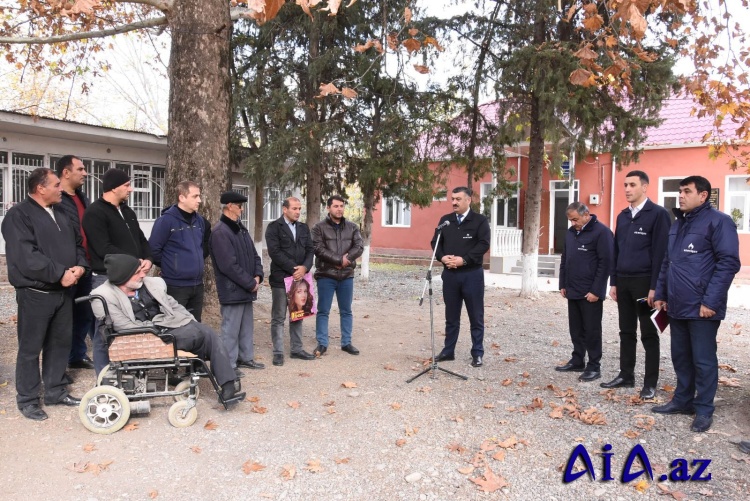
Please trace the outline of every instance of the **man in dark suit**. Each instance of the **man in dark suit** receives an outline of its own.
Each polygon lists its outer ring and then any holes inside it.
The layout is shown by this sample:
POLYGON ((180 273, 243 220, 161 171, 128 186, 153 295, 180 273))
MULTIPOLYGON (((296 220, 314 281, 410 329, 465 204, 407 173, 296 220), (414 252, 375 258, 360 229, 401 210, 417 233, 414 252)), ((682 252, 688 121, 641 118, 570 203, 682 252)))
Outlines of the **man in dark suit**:
POLYGON ((559 286, 562 297, 567 299, 570 335, 573 346, 572 356, 568 363, 554 369, 563 372, 583 372, 578 381, 589 382, 601 377, 600 364, 602 353, 602 325, 603 307, 608 279, 611 273, 614 242, 612 231, 597 220, 596 215, 590 213, 587 206, 579 202, 574 202, 567 207, 567 217, 571 225, 566 234, 565 245, 561 260, 559 286))
MULTIPOLYGON (((271 333, 273 345, 273 365, 280 366, 284 364, 284 323, 287 316, 287 305, 288 301, 284 279, 291 276, 295 281, 300 281, 313 265, 314 247, 308 226, 299 221, 301 210, 301 201, 293 196, 284 200, 282 206, 283 216, 267 225, 265 236, 268 253, 271 260, 269 281, 272 291, 272 310, 271 333)), ((314 360, 315 356, 304 351, 302 340, 302 320, 290 322, 291 359, 314 360)))
POLYGON ((655 398, 659 372, 660 344, 658 332, 650 317, 650 310, 653 306, 656 284, 666 249, 667 238, 671 221, 666 209, 650 201, 646 195, 649 179, 646 173, 638 170, 627 173, 625 180, 625 194, 629 205, 617 216, 614 253, 615 266, 610 278, 610 297, 617 302, 620 333, 620 373, 611 381, 599 384, 604 388, 635 387, 634 373, 636 360, 637 326, 640 322, 641 339, 645 352, 644 382, 640 395, 643 400, 655 398))
POLYGON ((486 217, 470 210, 471 190, 466 187, 458 187, 452 190, 452 198, 453 213, 442 216, 438 227, 442 227, 442 237, 439 242, 437 229, 431 243, 437 259, 444 264, 442 275, 446 322, 446 334, 445 345, 440 354, 436 357, 437 361, 455 360, 454 352, 460 329, 461 304, 465 303, 469 318, 472 342, 472 366, 479 367, 483 365, 484 307, 484 280, 483 259, 490 246, 491 231, 486 217))

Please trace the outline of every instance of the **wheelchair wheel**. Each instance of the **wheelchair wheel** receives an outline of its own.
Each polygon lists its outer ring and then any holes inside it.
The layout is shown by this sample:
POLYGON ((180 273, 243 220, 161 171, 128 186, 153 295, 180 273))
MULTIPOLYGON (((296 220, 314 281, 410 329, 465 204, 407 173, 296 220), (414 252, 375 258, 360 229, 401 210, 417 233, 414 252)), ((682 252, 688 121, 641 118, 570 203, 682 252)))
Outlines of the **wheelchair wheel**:
MULTIPOLYGON (((191 383, 190 380, 184 380, 179 383, 175 386, 174 391, 181 392, 189 389, 191 383)), ((182 394, 180 395, 175 395, 174 398, 175 402, 184 401, 188 399, 188 394, 182 394)), ((195 392, 196 400, 200 395, 200 388, 196 385, 195 392)))
POLYGON ((110 370, 110 366, 108 365, 107 365, 100 371, 97 377, 97 386, 101 385, 104 378, 110 370))
POLYGON ((173 403, 168 412, 168 418, 171 425, 178 428, 183 428, 188 427, 194 424, 198 416, 198 412, 196 407, 192 407, 188 410, 188 402, 184 400, 173 403))
POLYGON ((130 414, 130 405, 125 393, 114 387, 105 385, 93 388, 84 395, 79 406, 79 417, 84 427, 97 434, 111 434, 121 429, 128 421, 130 414))

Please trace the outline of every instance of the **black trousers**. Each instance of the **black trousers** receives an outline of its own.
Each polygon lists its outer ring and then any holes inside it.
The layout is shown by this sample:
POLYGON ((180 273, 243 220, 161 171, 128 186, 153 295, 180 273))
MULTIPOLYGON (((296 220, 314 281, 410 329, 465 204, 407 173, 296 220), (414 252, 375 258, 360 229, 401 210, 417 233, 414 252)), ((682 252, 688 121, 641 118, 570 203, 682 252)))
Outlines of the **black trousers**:
POLYGON ((42 379, 44 383, 44 401, 53 404, 68 395, 66 384, 63 379, 69 358, 72 340, 72 301, 69 292, 42 292, 26 288, 18 288, 16 292, 18 311, 17 333, 18 337, 18 351, 16 363, 16 378, 17 404, 19 408, 39 403, 39 395, 42 379), (40 378, 39 363, 40 353, 42 357, 42 370, 40 378))
MULTIPOLYGON (((89 335, 93 340, 95 324, 95 320, 90 302, 81 302, 83 303, 73 304, 73 321, 72 344, 69 359, 69 363, 83 360, 87 358, 87 348, 86 339, 89 335)), ((90 274, 81 278, 75 287, 74 299, 89 295, 91 291, 92 278, 90 274)))
POLYGON ((204 301, 204 284, 200 284, 195 286, 167 286, 167 294, 173 297, 177 302, 188 310, 195 318, 199 323, 201 320, 202 312, 204 301))
POLYGON ((468 270, 444 270, 441 276, 443 281, 443 297, 445 305, 446 327, 446 333, 445 346, 442 352, 448 355, 453 355, 459 334, 462 304, 465 303, 467 312, 469 318, 472 342, 471 356, 482 356, 484 352, 483 348, 484 326, 484 273, 481 267, 468 270))
POLYGON ((220 386, 237 378, 223 343, 211 328, 195 321, 191 321, 187 324, 169 331, 175 338, 175 345, 177 349, 191 352, 204 360, 209 360, 211 370, 220 386))
POLYGON ((620 336, 620 376, 626 379, 634 379, 634 372, 636 360, 637 334, 636 330, 639 322, 641 333, 641 342, 645 351, 645 361, 644 386, 656 387, 659 378, 660 348, 660 342, 657 330, 650 318, 651 312, 647 302, 638 302, 637 300, 648 296, 650 285, 650 277, 618 277, 616 286, 620 336))
POLYGON ((602 330, 603 300, 589 302, 585 299, 568 299, 568 308, 569 328, 573 348, 571 363, 578 366, 584 365, 586 361, 586 354, 588 354, 588 362, 585 366, 586 371, 600 371, 600 362, 602 355, 602 330))

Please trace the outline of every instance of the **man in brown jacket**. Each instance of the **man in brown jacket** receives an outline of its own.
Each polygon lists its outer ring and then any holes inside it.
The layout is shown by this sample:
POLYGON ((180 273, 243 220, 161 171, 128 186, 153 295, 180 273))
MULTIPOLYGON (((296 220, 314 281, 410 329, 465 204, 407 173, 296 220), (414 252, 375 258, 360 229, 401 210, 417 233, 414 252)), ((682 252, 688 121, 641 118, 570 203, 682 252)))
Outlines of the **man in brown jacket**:
POLYGON ((344 215, 345 200, 339 195, 333 195, 327 200, 328 216, 312 228, 312 236, 315 258, 318 301, 316 324, 316 337, 318 344, 314 354, 319 357, 327 351, 329 314, 335 292, 340 312, 341 336, 341 350, 356 356, 360 352, 351 343, 353 320, 351 307, 353 298, 353 278, 356 261, 364 250, 362 237, 356 224, 345 220, 344 215))

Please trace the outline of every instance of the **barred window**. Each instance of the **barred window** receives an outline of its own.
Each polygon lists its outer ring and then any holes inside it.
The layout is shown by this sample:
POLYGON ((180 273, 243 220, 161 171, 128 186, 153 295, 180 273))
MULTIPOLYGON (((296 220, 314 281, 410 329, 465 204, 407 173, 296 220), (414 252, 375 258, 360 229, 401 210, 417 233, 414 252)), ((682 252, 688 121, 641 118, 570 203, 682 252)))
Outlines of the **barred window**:
POLYGON ((287 190, 281 190, 277 188, 267 187, 264 190, 263 221, 272 221, 281 217, 282 213, 282 205, 284 200, 292 195, 291 191, 287 190))

